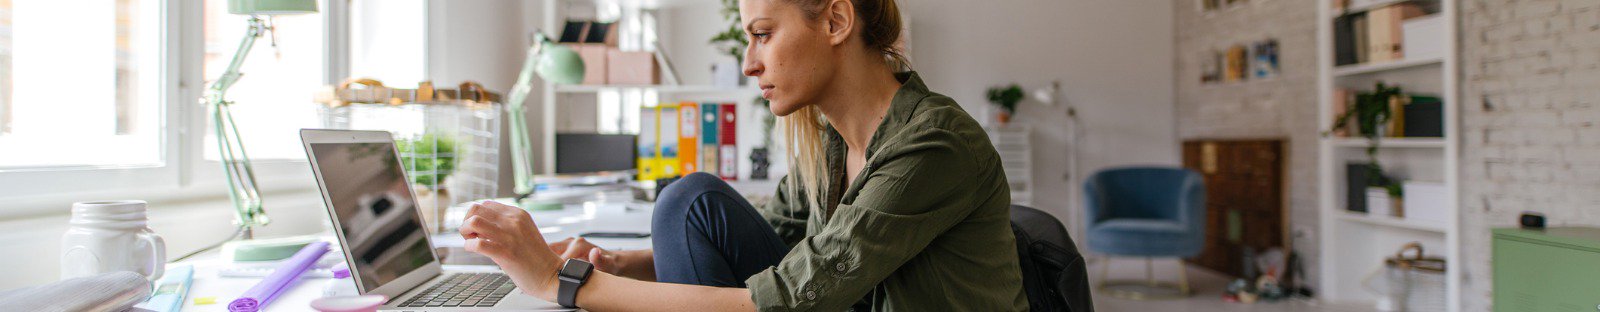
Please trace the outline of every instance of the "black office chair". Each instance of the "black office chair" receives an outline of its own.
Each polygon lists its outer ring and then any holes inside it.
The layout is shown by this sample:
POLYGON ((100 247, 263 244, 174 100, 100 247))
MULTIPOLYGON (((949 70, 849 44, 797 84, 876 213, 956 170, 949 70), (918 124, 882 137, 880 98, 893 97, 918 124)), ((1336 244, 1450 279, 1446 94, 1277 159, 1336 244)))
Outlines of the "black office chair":
POLYGON ((1016 240, 1023 277, 1024 288, 1032 311, 1093 312, 1093 306, 1085 261, 1063 225, 1054 217, 1040 210, 1020 205, 1012 205, 1010 220, 1016 240))

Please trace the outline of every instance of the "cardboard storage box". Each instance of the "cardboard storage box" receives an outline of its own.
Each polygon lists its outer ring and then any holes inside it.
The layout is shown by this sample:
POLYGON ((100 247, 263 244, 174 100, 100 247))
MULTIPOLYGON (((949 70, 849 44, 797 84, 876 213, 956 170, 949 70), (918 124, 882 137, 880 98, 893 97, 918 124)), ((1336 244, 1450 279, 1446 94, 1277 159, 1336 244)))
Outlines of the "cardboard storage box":
POLYGON ((654 53, 646 51, 623 51, 613 48, 607 52, 607 79, 609 84, 628 85, 654 85, 660 83, 660 70, 655 58, 654 53))
POLYGON ((588 85, 601 85, 610 83, 607 77, 608 72, 607 67, 608 63, 607 58, 607 51, 611 48, 607 45, 602 43, 568 43, 564 44, 577 52, 583 61, 585 68, 585 75, 581 84, 588 85))

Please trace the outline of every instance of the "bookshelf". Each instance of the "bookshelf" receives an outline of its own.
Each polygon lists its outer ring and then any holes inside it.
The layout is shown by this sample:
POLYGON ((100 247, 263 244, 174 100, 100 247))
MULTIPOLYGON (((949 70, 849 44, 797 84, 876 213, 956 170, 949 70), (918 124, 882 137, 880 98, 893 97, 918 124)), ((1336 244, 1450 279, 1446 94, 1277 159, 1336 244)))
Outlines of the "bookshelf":
MULTIPOLYGON (((763 123, 760 116, 766 113, 752 101, 760 95, 760 90, 753 85, 737 87, 710 86, 709 81, 685 81, 679 85, 559 85, 544 81, 539 95, 542 100, 541 123, 534 139, 542 159, 535 167, 540 174, 550 174, 555 165, 555 133, 568 131, 613 133, 620 127, 622 133, 634 133, 627 125, 637 125, 640 108, 685 101, 702 102, 735 103, 738 116, 738 180, 732 183, 746 195, 763 195, 776 189, 776 178, 786 175, 787 165, 781 150, 771 150, 770 180, 753 181, 748 179, 751 167, 749 156, 754 148, 762 145, 763 123), (623 104, 619 107, 604 104, 607 97, 623 104), (622 116, 614 120, 606 118, 607 112, 622 116)), ((603 15, 599 11, 615 9, 615 19, 619 24, 618 29, 635 29, 640 32, 629 37, 629 30, 619 33, 619 46, 624 50, 649 50, 661 46, 650 45, 651 41, 664 42, 675 35, 709 39, 719 29, 681 29, 669 21, 679 18, 715 18, 721 23, 721 17, 711 12, 705 15, 675 16, 688 11, 698 12, 703 7, 707 13, 720 8, 718 2, 707 0, 544 0, 539 2, 543 21, 539 29, 552 37, 559 35, 567 19, 596 19, 603 15)), ((692 55, 668 48, 668 53, 678 71, 703 69, 690 63, 680 63, 683 59, 701 60, 703 55, 692 55)))
POLYGON ((1378 81, 1399 85, 1408 94, 1437 95, 1443 102, 1443 138, 1380 138, 1378 159, 1388 174, 1401 180, 1440 183, 1446 186, 1445 205, 1449 210, 1443 222, 1430 222, 1347 210, 1345 164, 1367 160, 1366 148, 1371 142, 1366 138, 1325 136, 1319 140, 1319 207, 1321 246, 1319 262, 1321 300, 1338 304, 1356 304, 1372 308, 1378 297, 1362 286, 1362 279, 1382 267, 1383 259, 1394 255, 1401 245, 1412 241, 1422 243, 1429 254, 1446 258, 1448 262, 1445 304, 1449 311, 1460 311, 1462 261, 1460 237, 1458 164, 1461 135, 1458 130, 1457 73, 1457 0, 1403 0, 1351 1, 1355 6, 1342 9, 1335 6, 1340 0, 1319 0, 1317 36, 1319 73, 1319 131, 1331 128, 1335 118, 1335 95, 1338 88, 1369 92, 1378 81), (1403 3, 1418 4, 1433 11, 1445 26, 1442 53, 1428 57, 1402 57, 1393 60, 1336 66, 1335 19, 1344 14, 1371 12, 1383 7, 1403 3))

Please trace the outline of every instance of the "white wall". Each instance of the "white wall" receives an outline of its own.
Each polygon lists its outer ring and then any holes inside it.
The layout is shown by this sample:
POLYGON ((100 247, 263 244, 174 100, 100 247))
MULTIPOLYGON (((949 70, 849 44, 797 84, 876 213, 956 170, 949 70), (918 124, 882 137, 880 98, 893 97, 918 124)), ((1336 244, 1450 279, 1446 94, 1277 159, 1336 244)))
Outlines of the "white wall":
MULTIPOLYGON (((901 1, 902 10, 911 20, 912 58, 916 69, 934 91, 950 96, 981 121, 992 120, 984 92, 988 87, 1015 82, 1029 88, 1060 80, 1062 86, 1061 103, 1076 106, 1083 134, 1076 152, 1080 158, 1076 180, 1101 168, 1140 164, 1178 165, 1180 157, 1175 131, 1173 82, 1173 3, 1164 1, 1082 1, 1026 0, 981 1, 953 0, 901 1)), ((1069 172, 1068 122, 1065 105, 1048 106, 1029 100, 1021 104, 1013 122, 1033 126, 1035 206, 1064 220, 1078 234, 1081 204, 1074 197, 1081 183, 1064 179, 1069 172)))
MULTIPOLYGON (((932 90, 955 98, 973 117, 985 122, 993 121, 984 93, 987 87, 1016 82, 1027 88, 1061 81, 1063 103, 1076 106, 1084 133, 1078 150, 1080 170, 1086 173, 1106 167, 1141 164, 1179 165, 1179 146, 1175 131, 1173 78, 1173 3, 1165 1, 1004 0, 994 1, 944 0, 899 0, 903 14, 910 19, 912 62, 932 90)), ((1050 106, 1024 101, 1013 123, 1033 126, 1034 167, 1035 205, 1071 223, 1078 219, 1077 182, 1063 179, 1068 172, 1068 119, 1064 105, 1050 106)), ((696 4, 671 8, 662 25, 673 32, 661 37, 686 83, 708 83, 711 63, 728 59, 706 43, 708 38, 727 24, 715 11, 721 6, 713 2, 690 2, 696 4)))

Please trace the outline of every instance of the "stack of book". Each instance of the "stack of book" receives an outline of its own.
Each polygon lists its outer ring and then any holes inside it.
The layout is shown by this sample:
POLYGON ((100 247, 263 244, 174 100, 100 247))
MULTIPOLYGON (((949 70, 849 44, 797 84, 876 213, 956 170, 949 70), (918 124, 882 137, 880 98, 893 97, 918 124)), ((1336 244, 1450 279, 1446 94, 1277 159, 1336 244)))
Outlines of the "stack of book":
POLYGON ((1413 38, 1407 38, 1407 30, 1431 30, 1437 28, 1425 28, 1407 24, 1436 24, 1443 21, 1429 15, 1426 1, 1405 1, 1357 12, 1343 14, 1333 21, 1335 65, 1345 65, 1382 62, 1401 60, 1419 55, 1408 55, 1406 42, 1424 46, 1414 48, 1426 50, 1439 50, 1435 47, 1425 45, 1443 44, 1441 41, 1434 43, 1442 33, 1429 34, 1425 32, 1412 33, 1413 38))
POLYGON ((681 176, 695 172, 707 172, 718 176, 725 180, 736 180, 738 163, 736 105, 732 103, 707 103, 681 102, 643 108, 640 115, 642 125, 639 140, 638 166, 639 180, 644 181, 681 176))

